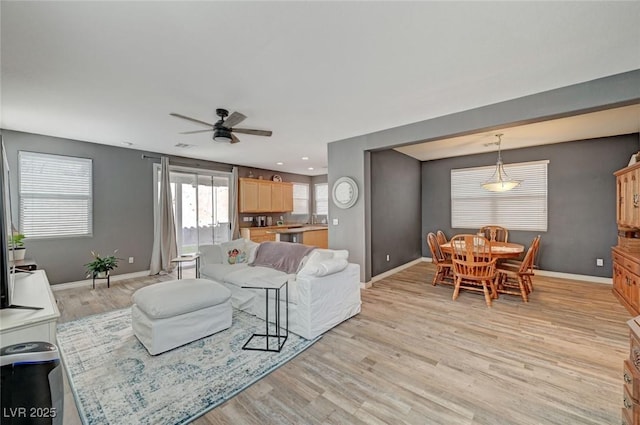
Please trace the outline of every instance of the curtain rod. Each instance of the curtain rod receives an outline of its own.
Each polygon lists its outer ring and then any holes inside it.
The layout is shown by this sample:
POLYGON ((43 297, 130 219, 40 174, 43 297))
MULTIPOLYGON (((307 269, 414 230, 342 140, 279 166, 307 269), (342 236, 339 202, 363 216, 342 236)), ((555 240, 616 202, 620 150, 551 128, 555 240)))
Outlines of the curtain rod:
MULTIPOLYGON (((231 172, 234 166, 225 164, 221 164, 217 166, 212 166, 205 164, 199 163, 195 159, 193 163, 176 160, 169 156, 170 161, 170 165, 175 165, 179 166, 201 168, 216 171, 231 172)), ((142 154, 140 158, 144 159, 161 160, 161 157, 152 156, 150 155, 142 154)))

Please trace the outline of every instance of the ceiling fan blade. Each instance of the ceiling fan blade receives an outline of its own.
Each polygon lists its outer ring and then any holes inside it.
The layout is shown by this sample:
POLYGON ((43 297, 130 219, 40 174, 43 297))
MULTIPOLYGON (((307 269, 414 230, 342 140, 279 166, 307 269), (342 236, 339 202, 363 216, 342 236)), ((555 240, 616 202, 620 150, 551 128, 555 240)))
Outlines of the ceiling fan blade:
POLYGON ((230 143, 232 144, 240 142, 240 141, 235 135, 231 134, 230 133, 231 138, 231 142, 230 143))
POLYGON ((225 127, 229 128, 234 126, 246 119, 246 116, 242 114, 237 112, 233 112, 229 117, 225 119, 224 124, 225 127))
POLYGON ((201 130, 189 131, 185 132, 181 132, 178 134, 194 134, 198 133, 211 132, 215 130, 212 127, 211 129, 201 130))
POLYGON ((249 129, 243 128, 232 128, 231 131, 237 133, 254 135, 263 136, 271 136, 273 131, 263 130, 249 129))
POLYGON ((196 119, 190 117, 175 113, 170 113, 170 115, 176 117, 184 119, 190 121, 198 123, 204 125, 212 127, 214 127, 214 124, 209 123, 196 119))

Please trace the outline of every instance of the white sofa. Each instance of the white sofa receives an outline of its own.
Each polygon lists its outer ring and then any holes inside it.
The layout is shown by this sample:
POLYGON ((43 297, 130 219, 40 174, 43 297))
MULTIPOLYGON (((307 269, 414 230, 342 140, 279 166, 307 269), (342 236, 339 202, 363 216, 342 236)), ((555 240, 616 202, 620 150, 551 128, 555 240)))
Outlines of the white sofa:
MULTIPOLYGON (((265 290, 242 288, 243 284, 251 281, 288 279, 289 295, 289 331, 311 340, 361 311, 359 265, 347 262, 348 251, 344 250, 314 249, 304 257, 295 271, 290 273, 263 266, 254 265, 259 244, 246 239, 239 239, 218 245, 200 247, 200 272, 201 278, 212 280, 222 284, 231 290, 232 295, 231 300, 233 307, 240 309, 265 319, 265 290)), ((284 317, 284 293, 281 297, 281 321, 284 317)), ((274 320, 272 303, 270 300, 270 321, 274 320)))

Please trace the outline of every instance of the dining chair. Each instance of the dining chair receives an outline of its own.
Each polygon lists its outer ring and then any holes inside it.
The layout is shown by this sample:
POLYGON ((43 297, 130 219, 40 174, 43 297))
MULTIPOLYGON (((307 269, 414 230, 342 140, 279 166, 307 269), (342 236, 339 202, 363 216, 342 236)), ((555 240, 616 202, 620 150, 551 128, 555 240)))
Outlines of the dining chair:
POLYGON ((496 286, 498 293, 502 293, 516 295, 520 295, 524 302, 528 302, 528 296, 533 290, 532 277, 534 274, 534 259, 539 242, 541 236, 537 235, 533 240, 524 258, 519 266, 514 264, 505 263, 497 265, 497 271, 496 286))
POLYGON ((446 257, 440 248, 440 245, 437 239, 437 235, 431 232, 426 235, 427 243, 431 252, 433 262, 436 266, 436 272, 434 276, 432 284, 435 286, 439 283, 448 284, 453 284, 452 266, 453 267, 451 259, 446 257))
POLYGON ((438 244, 442 245, 448 242, 448 239, 445 234, 442 230, 437 230, 436 232, 436 236, 438 244))
MULTIPOLYGON (((531 244, 529 249, 533 249, 531 264, 529 270, 532 277, 534 274, 534 270, 538 268, 538 256, 541 238, 538 234, 533 240, 531 244)), ((507 266, 511 268, 515 268, 519 269, 522 265, 526 258, 521 259, 523 260, 511 259, 506 260, 502 265, 507 266)), ((527 281, 529 293, 533 291, 533 287, 532 278, 527 281)), ((528 249, 525 255, 525 258, 528 253, 528 249)))
POLYGON ((452 300, 456 300, 461 289, 477 291, 484 293, 485 301, 488 307, 492 307, 492 299, 499 297, 495 287, 496 269, 496 259, 491 257, 491 245, 489 240, 483 236, 466 234, 464 235, 456 235, 451 240, 453 269, 455 282, 455 287, 452 300))
MULTIPOLYGON (((444 244, 448 242, 448 239, 443 231, 439 230, 436 231, 436 236, 438 244, 440 245, 444 244)), ((445 259, 450 261, 451 259, 451 254, 447 252, 442 251, 442 253, 445 259)))
POLYGON ((487 226, 480 227, 479 233, 483 233, 486 238, 493 242, 508 242, 508 229, 501 226, 491 225, 487 226))

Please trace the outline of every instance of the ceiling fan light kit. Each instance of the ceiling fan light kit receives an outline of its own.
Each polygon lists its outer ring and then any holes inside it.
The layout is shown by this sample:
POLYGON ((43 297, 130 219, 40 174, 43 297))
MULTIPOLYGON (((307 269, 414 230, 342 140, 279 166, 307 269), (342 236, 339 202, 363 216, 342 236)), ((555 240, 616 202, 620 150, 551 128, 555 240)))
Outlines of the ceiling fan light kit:
POLYGON ((219 129, 214 131, 213 140, 217 142, 221 142, 230 143, 232 142, 231 134, 230 132, 223 129, 219 129))
POLYGON ((495 170, 490 179, 480 185, 486 190, 494 192, 503 192, 508 191, 520 185, 523 181, 510 178, 504 169, 504 165, 501 156, 501 138, 503 134, 495 134, 499 141, 496 143, 498 146, 498 157, 495 170))
POLYGON ((272 135, 272 131, 242 128, 236 128, 235 126, 247 118, 245 115, 237 112, 229 113, 227 109, 218 108, 215 113, 221 118, 214 124, 176 113, 170 113, 170 115, 179 118, 200 124, 211 128, 204 130, 200 130, 184 132, 181 134, 192 134, 213 131, 213 140, 217 142, 226 143, 236 143, 240 141, 233 133, 241 133, 268 137, 272 135))

